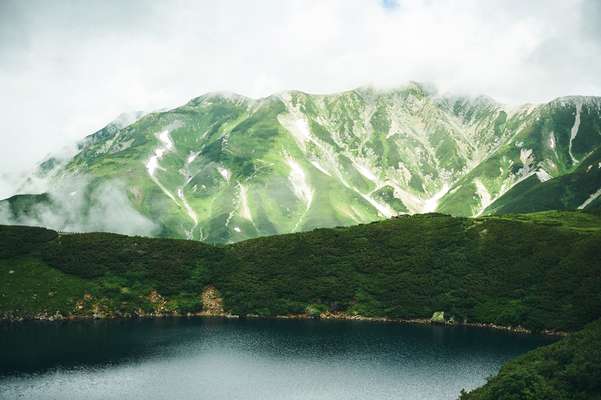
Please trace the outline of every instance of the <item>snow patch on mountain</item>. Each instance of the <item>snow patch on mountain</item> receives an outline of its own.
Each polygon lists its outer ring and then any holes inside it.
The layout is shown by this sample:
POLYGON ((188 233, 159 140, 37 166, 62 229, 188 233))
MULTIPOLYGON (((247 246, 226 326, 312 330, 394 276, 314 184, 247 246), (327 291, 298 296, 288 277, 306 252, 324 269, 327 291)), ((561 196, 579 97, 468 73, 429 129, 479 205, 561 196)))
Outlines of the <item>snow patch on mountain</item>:
POLYGON ((186 158, 186 162, 188 165, 192 163, 198 157, 199 153, 191 152, 187 159, 186 158))
POLYGON ((162 142, 166 151, 172 151, 174 147, 174 144, 171 138, 168 130, 161 131, 158 135, 159 140, 162 142))
POLYGON ((376 175, 367 165, 362 162, 362 160, 353 160, 353 165, 358 172, 367 179, 377 184, 379 183, 376 175))
POLYGON ((223 178, 226 182, 229 182, 231 177, 231 172, 230 170, 226 168, 221 166, 217 166, 217 169, 219 173, 223 178))
POLYGON ((522 148, 520 150, 520 160, 523 166, 522 170, 522 174, 528 174, 530 171, 535 158, 534 154, 532 149, 522 148))
POLYGON ((169 135, 169 130, 161 131, 157 136, 161 144, 156 148, 155 147, 154 153, 146 163, 146 167, 148 172, 151 177, 155 177, 156 169, 162 169, 159 164, 159 162, 165 154, 173 149, 173 143, 169 135))
POLYGON ((295 195, 299 200, 303 201, 307 209, 310 207, 313 199, 314 190, 309 184, 306 176, 304 171, 300 165, 289 155, 286 156, 286 161, 290 169, 289 177, 288 178, 292 186, 293 191, 295 195))
POLYGON ((475 216, 480 216, 485 209, 492 203, 492 197, 486 187, 479 178, 475 178, 473 181, 476 187, 476 192, 480 200, 480 207, 475 216))
POLYGON ((308 122, 307 121, 300 110, 292 104, 291 98, 289 93, 286 93, 281 96, 281 99, 287 107, 288 113, 279 114, 277 118, 279 123, 289 132, 301 150, 305 153, 307 149, 307 144, 311 139, 311 134, 308 122))
MULTIPOLYGON (((176 189, 177 197, 173 195, 169 189, 159 180, 156 174, 157 170, 165 170, 160 166, 160 161, 166 154, 175 150, 175 146, 170 134, 169 129, 165 129, 156 135, 159 141, 159 145, 154 149, 154 153, 148 160, 145 166, 152 181, 179 207, 183 207, 187 215, 192 221, 193 225, 190 230, 186 231, 186 235, 188 239, 194 239, 194 230, 198 227, 199 221, 198 216, 187 200, 184 193, 184 188, 191 179, 191 175, 189 169, 189 165, 196 158, 191 155, 187 158, 185 166, 183 170, 183 174, 186 178, 184 184, 176 189)), ((202 231, 200 234, 200 241, 204 238, 202 231)))
POLYGON ((601 188, 599 188, 596 192, 592 193, 582 204, 577 207, 579 209, 584 209, 591 203, 601 196, 601 188))
POLYGON ((286 153, 284 156, 290 171, 288 177, 288 179, 292 187, 292 191, 298 199, 304 203, 305 209, 297 221, 292 231, 297 231, 312 203, 314 194, 314 190, 311 186, 304 171, 300 165, 293 157, 286 153))
POLYGON ((170 138, 168 130, 165 130, 156 135, 160 142, 159 146, 155 149, 153 155, 149 159, 146 164, 146 168, 149 175, 155 184, 172 200, 179 206, 179 203, 174 195, 160 182, 156 176, 156 171, 159 169, 163 169, 159 163, 163 156, 173 147, 173 143, 170 138))
POLYGON ((320 164, 318 160, 313 159, 309 159, 309 162, 317 169, 324 174, 328 176, 331 176, 331 174, 320 164))
POLYGON ((572 146, 573 142, 576 137, 577 136, 580 124, 580 116, 581 112, 582 104, 581 102, 577 102, 576 105, 576 113, 574 123, 570 131, 570 136, 569 147, 568 152, 571 158, 573 163, 578 163, 578 161, 574 156, 572 152, 572 146))
POLYGON ((548 143, 548 145, 551 150, 555 150, 556 148, 556 141, 554 132, 551 132, 549 136, 548 143))
POLYGON ((442 197, 449 191, 450 187, 448 183, 445 183, 441 189, 430 198, 424 200, 422 205, 421 212, 426 213, 434 212, 438 209, 438 204, 442 197))
POLYGON ((537 178, 538 178, 540 182, 545 182, 553 178, 552 177, 552 176, 543 169, 541 168, 536 171, 537 178))
POLYGON ((386 218, 390 218, 395 215, 396 215, 396 213, 388 204, 381 202, 379 202, 371 197, 371 196, 363 194, 360 193, 361 196, 379 212, 382 216, 386 218))
POLYGON ((190 231, 188 231, 188 239, 193 239, 193 235, 194 231, 198 225, 198 217, 196 213, 192 207, 189 204, 184 194, 183 188, 178 188, 177 190, 177 194, 183 205, 185 210, 188 215, 192 220, 194 224, 190 231))
POLYGON ((243 184, 239 183, 239 190, 240 208, 239 213, 241 217, 249 221, 253 222, 252 215, 249 207, 248 198, 247 188, 243 184))

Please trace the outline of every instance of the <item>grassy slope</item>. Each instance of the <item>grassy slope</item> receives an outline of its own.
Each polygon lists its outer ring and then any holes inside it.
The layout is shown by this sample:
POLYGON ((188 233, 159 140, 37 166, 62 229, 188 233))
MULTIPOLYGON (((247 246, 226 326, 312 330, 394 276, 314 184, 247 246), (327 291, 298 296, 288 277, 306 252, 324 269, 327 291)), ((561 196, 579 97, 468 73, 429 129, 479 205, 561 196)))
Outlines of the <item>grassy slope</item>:
POLYGON ((491 378, 487 384, 469 393, 462 393, 460 400, 502 400, 525 399, 548 400, 590 400, 601 399, 601 319, 589 325, 580 332, 573 334, 554 344, 537 349, 505 364, 497 376, 491 378))
POLYGON ((3 282, 0 297, 0 313, 17 316, 30 313, 35 310, 40 314, 47 310, 51 312, 59 312, 65 316, 73 311, 73 306, 76 300, 81 297, 85 290, 89 286, 89 282, 81 278, 66 274, 49 266, 39 259, 30 257, 18 257, 9 259, 0 259, 0 278, 3 282))
POLYGON ((474 215, 483 206, 482 200, 477 193, 474 181, 479 180, 494 201, 485 210, 486 214, 499 214, 560 209, 560 210, 575 209, 592 193, 599 189, 599 171, 597 167, 601 154, 599 128, 599 109, 596 101, 571 98, 556 99, 536 110, 524 125, 509 126, 505 128, 516 133, 512 138, 458 181, 441 200, 437 211, 454 215, 474 215), (572 144, 572 153, 580 162, 574 162, 569 154, 571 130, 575 123, 576 104, 581 101, 585 101, 581 113, 578 133, 572 144), (542 183, 535 176, 519 181, 539 168, 556 178, 542 183), (586 174, 586 167, 593 164, 595 168, 586 174))
POLYGON ((79 174, 90 180, 84 191, 80 215, 87 216, 99 189, 106 184, 124 186, 133 207, 161 228, 152 234, 165 238, 191 238, 210 243, 231 243, 255 237, 370 222, 398 213, 414 213, 432 209, 432 197, 448 183, 452 187, 440 200, 436 211, 457 216, 527 212, 554 209, 575 209, 597 190, 601 171, 596 163, 586 174, 581 168, 601 152, 601 101, 597 98, 561 98, 543 105, 505 110, 491 99, 436 96, 425 86, 413 83, 397 90, 381 91, 363 88, 333 95, 311 95, 299 92, 288 92, 256 101, 239 96, 205 95, 170 111, 152 113, 121 129, 113 124, 86 138, 73 158, 63 167, 54 158, 45 161, 38 172, 55 176, 50 195, 35 196, 21 195, 0 203, 0 215, 12 216, 14 221, 63 228, 47 214, 58 214, 62 219, 79 220, 62 198, 79 174), (150 177, 145 165, 157 151, 163 155, 154 174, 160 185, 150 177), (168 131, 174 147, 166 152, 158 133, 168 131), (540 184, 534 172, 543 171, 556 178, 540 184), (577 136, 569 141, 578 114, 580 123, 577 136))
MULTIPOLYGON (((522 212, 530 212, 551 209, 563 210, 570 209, 575 209, 583 204, 591 195, 601 188, 601 147, 592 153, 571 173, 547 181, 541 182, 534 176, 517 185, 493 203, 485 210, 485 214, 500 214, 522 212)), ((598 208, 598 204, 591 203, 585 208, 589 209, 598 208)))
POLYGON ((590 213, 554 212, 528 215, 466 219, 435 214, 410 216, 350 228, 320 229, 310 232, 255 239, 223 247, 213 247, 199 242, 131 237, 109 234, 60 235, 40 228, 6 227, 1 228, 0 265, 6 270, 16 270, 0 287, 0 311, 27 317, 67 310, 77 315, 90 315, 99 310, 108 315, 138 314, 158 311, 148 295, 154 290, 165 298, 163 312, 176 311, 182 313, 201 310, 199 294, 206 285, 215 285, 222 293, 226 310, 236 314, 257 314, 267 316, 302 313, 308 310, 337 311, 366 316, 400 318, 429 318, 433 312, 442 310, 460 320, 507 325, 521 325, 531 329, 576 330, 601 315, 601 260, 597 257, 601 244, 601 217, 590 213), (48 292, 55 292, 64 304, 30 302, 27 296, 48 297, 48 292), (48 283, 35 283, 36 279, 47 281, 43 274, 56 276, 65 290, 48 288, 48 283), (22 274, 28 264, 44 272, 22 274), (88 292, 86 307, 75 309, 77 301, 82 299, 88 292), (14 304, 24 305, 18 311, 14 304))

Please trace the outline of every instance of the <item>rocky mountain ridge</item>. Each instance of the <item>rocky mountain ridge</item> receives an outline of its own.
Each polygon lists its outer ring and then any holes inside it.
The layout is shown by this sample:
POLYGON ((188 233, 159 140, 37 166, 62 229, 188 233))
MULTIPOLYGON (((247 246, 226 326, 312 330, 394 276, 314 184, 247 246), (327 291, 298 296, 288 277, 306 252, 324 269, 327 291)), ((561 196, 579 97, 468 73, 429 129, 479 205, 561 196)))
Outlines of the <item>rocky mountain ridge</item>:
MULTIPOLYGON (((260 100, 229 93, 211 93, 199 97, 178 108, 137 117, 134 123, 124 126, 112 124, 83 140, 76 155, 63 163, 46 160, 37 173, 52 180, 56 192, 73 176, 86 176, 89 184, 81 190, 87 194, 106 182, 119 181, 134 209, 158 227, 149 234, 224 243, 260 236, 369 222, 398 215, 436 211, 461 216, 474 216, 505 211, 518 212, 550 209, 547 200, 555 198, 552 209, 598 208, 601 198, 601 97, 564 97, 539 105, 506 106, 486 97, 441 96, 429 85, 411 83, 401 88, 386 91, 366 87, 331 95, 313 95, 297 91, 282 92, 260 100)), ((11 223, 35 220, 40 212, 34 204, 26 211, 5 200, 11 223)))

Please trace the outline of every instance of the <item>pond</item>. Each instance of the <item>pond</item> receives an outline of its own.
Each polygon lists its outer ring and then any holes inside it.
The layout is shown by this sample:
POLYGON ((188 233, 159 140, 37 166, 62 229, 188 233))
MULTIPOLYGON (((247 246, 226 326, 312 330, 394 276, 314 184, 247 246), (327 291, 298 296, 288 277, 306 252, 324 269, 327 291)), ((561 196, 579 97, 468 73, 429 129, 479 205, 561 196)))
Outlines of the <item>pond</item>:
POLYGON ((449 327, 360 321, 227 319, 172 318, 170 319, 54 322, 32 322, 0 325, 0 398, 49 399, 259 399, 263 400, 308 399, 455 399, 462 388, 470 389, 484 384, 486 377, 496 373, 504 362, 532 349, 552 342, 552 338, 465 327, 449 327))

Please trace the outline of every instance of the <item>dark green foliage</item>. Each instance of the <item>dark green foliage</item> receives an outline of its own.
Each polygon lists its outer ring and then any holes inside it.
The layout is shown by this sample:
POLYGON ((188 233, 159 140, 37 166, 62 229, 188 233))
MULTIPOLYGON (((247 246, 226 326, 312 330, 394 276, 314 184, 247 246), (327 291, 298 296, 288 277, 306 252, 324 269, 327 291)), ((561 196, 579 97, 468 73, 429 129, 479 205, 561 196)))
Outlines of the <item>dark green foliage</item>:
POLYGON ((427 318, 440 309, 455 319, 541 329, 578 330, 588 322, 598 320, 584 329, 552 345, 533 351, 509 363, 483 387, 461 395, 462 400, 556 399, 561 400, 601 399, 601 277, 601 212, 547 212, 471 219, 432 214, 401 217, 381 222, 347 228, 321 229, 310 232, 261 238, 222 247, 216 247, 192 241, 141 238, 102 233, 60 235, 47 229, 17 226, 0 226, 0 318, 31 317, 60 314, 94 315, 99 312, 108 315, 128 315, 155 312, 157 305, 149 295, 155 291, 165 298, 160 312, 194 313, 202 309, 199 293, 208 285, 214 285, 222 294, 226 310, 240 315, 253 314, 264 316, 303 313, 317 318, 323 312, 343 312, 361 315, 400 318, 427 318))
POLYGON ((7 258, 26 254, 39 249, 42 244, 56 238, 58 234, 54 231, 39 227, 15 226, 0 226, 0 258, 7 258))
POLYGON ((503 367, 498 375, 490 379, 486 385, 469 393, 462 392, 460 400, 469 400, 590 400, 601 399, 601 320, 597 320, 578 333, 573 334, 558 342, 532 351, 523 356, 509 362, 503 367))
POLYGON ((220 257, 219 249, 199 242, 179 240, 156 239, 133 237, 104 233, 63 235, 57 240, 48 244, 43 252, 43 259, 49 264, 66 273, 90 279, 114 276, 124 280, 124 286, 130 287, 138 283, 157 290, 164 295, 173 295, 190 292, 200 293, 205 283, 199 273, 220 257))
MULTIPOLYGON (((131 305, 154 289, 169 300, 174 310, 190 310, 198 307, 197 297, 206 285, 214 285, 222 294, 226 310, 236 314, 276 315, 306 313, 307 309, 392 318, 428 318, 437 310, 457 320, 527 327, 533 330, 551 329, 572 331, 599 317, 601 313, 601 215, 581 212, 555 212, 474 219, 456 218, 440 214, 406 216, 372 224, 261 238, 221 247, 210 246, 199 242, 142 238, 100 233, 63 235, 35 247, 37 256, 45 263, 63 272, 88 280, 98 295, 111 300, 119 310, 124 302, 131 305)), ((19 228, 8 227, 0 229, 0 234, 17 236, 19 228)), ((19 248, 18 239, 13 239, 12 248, 19 248)))
POLYGON ((252 240, 226 247, 226 257, 213 279, 224 294, 226 305, 236 313, 249 313, 257 309, 270 309, 272 314, 289 313, 298 303, 334 305, 339 309, 371 316, 384 316, 396 318, 428 318, 434 311, 443 310, 459 319, 508 325, 520 325, 535 329, 576 329, 597 317, 601 306, 601 298, 594 293, 594 288, 601 289, 601 264, 593 254, 601 248, 601 235, 597 232, 585 235, 574 230, 533 220, 523 221, 496 218, 473 220, 431 214, 397 218, 392 220, 349 228, 322 229, 307 233, 252 240))
POLYGON ((76 300, 81 298, 86 290, 92 289, 93 284, 83 279, 63 273, 46 265, 40 260, 34 257, 16 257, 5 259, 0 257, 0 320, 7 318, 33 318, 39 314, 53 315, 58 312, 65 316, 73 313, 76 300))

